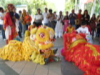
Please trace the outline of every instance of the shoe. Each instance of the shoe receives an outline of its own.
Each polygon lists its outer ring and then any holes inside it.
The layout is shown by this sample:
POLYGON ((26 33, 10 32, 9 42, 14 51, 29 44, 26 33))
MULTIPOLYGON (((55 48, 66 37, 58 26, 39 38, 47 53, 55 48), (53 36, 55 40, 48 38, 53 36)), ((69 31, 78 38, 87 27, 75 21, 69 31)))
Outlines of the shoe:
POLYGON ((62 60, 60 58, 55 56, 55 57, 52 58, 56 61, 54 62, 58 62, 62 60))
POLYGON ((54 54, 56 54, 58 50, 57 48, 53 50, 54 54))

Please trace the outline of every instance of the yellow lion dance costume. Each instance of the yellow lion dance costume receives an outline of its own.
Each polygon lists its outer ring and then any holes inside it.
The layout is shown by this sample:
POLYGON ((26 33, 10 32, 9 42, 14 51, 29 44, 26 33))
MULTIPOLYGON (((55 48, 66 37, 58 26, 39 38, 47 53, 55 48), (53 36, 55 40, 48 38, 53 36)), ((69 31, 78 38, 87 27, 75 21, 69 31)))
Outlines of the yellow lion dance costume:
POLYGON ((36 63, 40 63, 42 65, 46 64, 46 60, 47 62, 48 58, 55 57, 54 53, 56 53, 51 49, 54 45, 53 42, 55 33, 53 29, 50 28, 45 26, 40 26, 42 27, 36 28, 36 27, 30 30, 31 31, 26 31, 25 36, 25 38, 23 42, 21 42, 14 40, 10 41, 10 43, 2 48, 0 50, 0 58, 4 59, 4 60, 19 61, 25 60, 28 61, 32 60, 32 61, 36 63))

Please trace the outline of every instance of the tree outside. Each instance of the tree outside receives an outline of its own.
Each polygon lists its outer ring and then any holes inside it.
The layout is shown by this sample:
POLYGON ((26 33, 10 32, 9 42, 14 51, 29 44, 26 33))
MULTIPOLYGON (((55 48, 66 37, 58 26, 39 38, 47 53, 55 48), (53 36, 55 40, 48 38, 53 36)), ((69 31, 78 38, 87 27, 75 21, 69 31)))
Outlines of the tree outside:
MULTIPOLYGON (((26 5, 24 4, 28 5, 28 7, 29 13, 36 14, 38 8, 41 8, 42 12, 43 11, 45 7, 51 8, 55 11, 57 11, 57 9, 54 3, 53 3, 48 0, 0 0, 0 6, 5 7, 3 8, 7 9, 7 4, 12 3, 16 6, 17 5, 24 5, 22 4, 26 5)), ((80 0, 65 0, 66 1, 65 4, 65 11, 67 11, 71 12, 72 9, 75 9, 75 1, 77 1, 77 3, 78 5, 80 0)), ((95 11, 96 15, 100 14, 100 0, 96 0, 96 2, 95 11)), ((86 8, 89 12, 90 15, 91 13, 91 11, 93 7, 94 2, 90 2, 92 3, 85 4, 85 10, 86 8)), ((77 9, 79 9, 78 6, 77 9)))

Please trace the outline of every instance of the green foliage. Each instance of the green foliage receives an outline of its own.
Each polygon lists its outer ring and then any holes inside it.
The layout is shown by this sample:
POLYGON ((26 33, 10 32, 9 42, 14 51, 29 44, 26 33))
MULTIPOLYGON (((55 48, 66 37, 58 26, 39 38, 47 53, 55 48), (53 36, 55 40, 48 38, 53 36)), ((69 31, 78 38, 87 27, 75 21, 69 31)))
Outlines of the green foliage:
POLYGON ((37 8, 41 7, 42 11, 47 4, 45 0, 0 0, 0 6, 4 7, 6 9, 8 4, 11 3, 15 5, 15 6, 18 5, 24 4, 28 5, 28 7, 29 13, 33 13, 36 14, 37 10, 37 8))
POLYGON ((28 6, 31 12, 32 9, 32 13, 35 14, 37 13, 37 9, 40 8, 42 10, 44 10, 44 6, 45 8, 47 4, 45 0, 30 0, 29 4, 28 5, 28 6))
POLYGON ((96 5, 95 9, 96 7, 95 12, 98 16, 100 13, 100 0, 97 0, 96 5))
MULTIPOLYGON (((29 13, 36 14, 37 13, 37 9, 40 8, 41 8, 41 9, 43 12, 45 7, 51 8, 55 11, 57 11, 57 9, 54 3, 48 2, 45 0, 0 0, 0 6, 5 7, 3 8, 7 9, 7 5, 10 3, 12 3, 16 6, 17 5, 25 4, 29 6, 28 7, 29 13)), ((75 8, 75 0, 66 0, 65 7, 65 11, 67 11, 71 12, 71 10, 75 8)), ((100 14, 100 0, 97 0, 95 10, 95 12, 97 15, 100 14)), ((91 12, 91 8, 92 10, 93 3, 89 3, 85 5, 87 6, 85 8, 89 11, 89 15, 91 12)), ((79 2, 79 0, 78 0, 78 4, 79 2)))
POLYGON ((89 3, 85 5, 85 9, 87 9, 89 14, 91 14, 92 6, 93 8, 93 3, 89 3))
MULTIPOLYGON (((100 13, 100 1, 98 0, 96 0, 95 13, 97 15, 99 15, 100 13)), ((88 13, 91 14, 92 6, 93 8, 93 3, 89 3, 86 5, 86 9, 90 12, 88 13)))
POLYGON ((56 10, 57 12, 57 9, 54 3, 50 2, 47 2, 47 5, 48 9, 52 9, 54 13, 56 10))
POLYGON ((71 12, 73 8, 74 10, 75 8, 75 0, 67 0, 65 6, 65 11, 67 11, 71 12))

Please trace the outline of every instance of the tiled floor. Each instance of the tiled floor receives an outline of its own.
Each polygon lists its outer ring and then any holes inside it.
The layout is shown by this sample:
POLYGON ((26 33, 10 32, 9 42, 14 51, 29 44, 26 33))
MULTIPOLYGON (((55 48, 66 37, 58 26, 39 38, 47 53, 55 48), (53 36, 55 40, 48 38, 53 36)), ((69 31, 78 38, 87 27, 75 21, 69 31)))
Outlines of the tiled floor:
MULTIPOLYGON (((34 62, 29 62, 25 61, 17 62, 5 61, 1 59, 0 60, 0 75, 62 75, 61 72, 61 62, 53 62, 43 66, 38 64, 32 63, 34 62)), ((59 48, 59 51, 56 53, 60 54, 60 51, 63 46, 63 39, 61 38, 62 39, 58 39, 53 43, 55 44, 55 48, 59 48)), ((6 41, 2 40, 1 35, 0 36, 0 48, 3 47, 6 43, 6 41)))
MULTIPOLYGON (((68 74, 66 74, 64 73, 63 75, 73 75, 71 73, 75 71, 76 73, 76 69, 78 69, 76 66, 73 70, 74 65, 71 63, 65 61, 63 62, 62 60, 62 65, 61 62, 53 62, 46 65, 42 66, 38 64, 32 63, 34 62, 29 62, 25 61, 17 62, 5 61, 0 59, 0 75, 62 75, 61 73, 61 65, 64 66, 67 70, 65 71, 68 71, 68 74)), ((60 52, 62 47, 63 47, 63 39, 62 38, 60 39, 56 39, 55 43, 54 41, 55 47, 55 48, 59 48, 59 49, 57 53, 57 54, 61 56, 60 52)), ((1 35, 0 36, 0 48, 4 46, 6 43, 6 41, 2 40, 1 35)), ((98 44, 98 39, 95 39, 94 44, 98 44)), ((80 73, 82 71, 79 70, 78 72, 80 73)))

